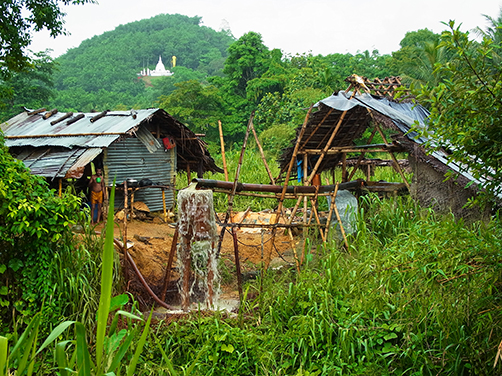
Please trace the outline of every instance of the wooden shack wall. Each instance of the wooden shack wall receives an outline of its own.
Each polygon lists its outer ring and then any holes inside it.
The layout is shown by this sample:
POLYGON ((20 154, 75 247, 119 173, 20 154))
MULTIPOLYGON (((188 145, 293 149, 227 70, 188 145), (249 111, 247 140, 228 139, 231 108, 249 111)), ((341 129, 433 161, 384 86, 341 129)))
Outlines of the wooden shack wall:
MULTIPOLYGON (((159 148, 156 152, 150 153, 141 141, 135 138, 127 138, 110 145, 104 152, 104 167, 105 183, 109 187, 112 183, 115 176, 117 183, 121 183, 125 180, 132 179, 139 181, 143 179, 149 179, 156 183, 161 183, 164 185, 174 185, 177 155, 175 147, 165 151, 163 147, 159 148)), ((133 200, 143 202, 148 206, 151 211, 156 211, 163 210, 162 195, 161 189, 155 188, 149 189, 142 189, 136 192, 133 200)), ((165 191, 166 209, 171 209, 174 205, 174 191, 171 189, 165 191)), ((123 207, 123 192, 117 191, 115 203, 115 207, 119 208, 123 207)))

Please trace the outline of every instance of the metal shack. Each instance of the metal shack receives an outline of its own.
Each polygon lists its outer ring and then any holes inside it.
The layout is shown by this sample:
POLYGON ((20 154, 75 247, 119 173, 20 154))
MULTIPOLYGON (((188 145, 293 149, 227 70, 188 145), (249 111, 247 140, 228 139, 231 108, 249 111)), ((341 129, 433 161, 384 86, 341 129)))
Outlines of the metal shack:
MULTIPOLYGON (((139 189, 135 195, 135 201, 142 201, 153 211, 162 210, 165 204, 168 209, 173 207, 176 170, 195 171, 200 176, 205 172, 220 172, 203 141, 193 132, 162 109, 146 109, 126 111, 107 111, 99 113, 60 113, 56 110, 48 111, 42 110, 26 111, 0 125, 7 145, 13 156, 22 161, 34 174, 42 176, 61 190, 67 179, 72 179, 77 187, 85 188, 91 173, 91 161, 98 168, 102 168, 106 186, 111 186, 115 177, 117 184, 129 179, 138 182, 145 182, 149 186, 161 189, 139 189)), ((116 201, 116 207, 123 207, 123 196, 119 190, 116 201)))

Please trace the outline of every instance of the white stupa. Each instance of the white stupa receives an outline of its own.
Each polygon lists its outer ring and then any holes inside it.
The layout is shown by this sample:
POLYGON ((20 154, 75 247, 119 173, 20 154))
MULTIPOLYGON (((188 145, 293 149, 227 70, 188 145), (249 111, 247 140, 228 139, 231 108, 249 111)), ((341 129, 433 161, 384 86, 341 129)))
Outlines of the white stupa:
POLYGON ((164 64, 163 64, 161 56, 159 56, 159 60, 154 70, 151 70, 147 68, 145 68, 137 75, 142 76, 169 76, 173 75, 173 73, 165 68, 164 64))

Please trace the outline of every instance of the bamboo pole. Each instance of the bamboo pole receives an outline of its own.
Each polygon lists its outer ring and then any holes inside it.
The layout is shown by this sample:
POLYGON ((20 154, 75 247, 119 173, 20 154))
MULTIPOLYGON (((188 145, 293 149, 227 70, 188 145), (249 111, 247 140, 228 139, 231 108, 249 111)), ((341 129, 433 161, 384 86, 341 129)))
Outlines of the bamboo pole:
POLYGON ((334 209, 338 222, 338 223, 340 226, 340 228, 344 241, 346 248, 350 255, 350 252, 349 247, 345 232, 337 206, 335 201, 333 201, 334 203, 334 209))
MULTIPOLYGON (((308 155, 304 153, 303 162, 303 183, 305 186, 307 177, 308 171, 308 155)), ((305 257, 305 250, 308 231, 307 227, 303 227, 303 241, 304 239, 302 250, 301 263, 303 264, 305 257)), ((307 196, 303 196, 303 210, 304 208, 303 216, 303 220, 306 225, 307 222, 307 213, 308 201, 307 196)))
POLYGON ((227 166, 225 152, 224 140, 222 128, 222 124, 220 120, 218 120, 219 131, 221 148, 222 155, 223 169, 224 169, 225 181, 229 181, 227 166))
POLYGON ((347 180, 347 174, 346 157, 346 153, 342 153, 342 182, 346 182, 347 180))
POLYGON ((235 228, 236 227, 232 227, 232 233, 234 249, 234 253, 236 269, 237 279, 238 291, 240 300, 242 301, 243 297, 242 284, 242 278, 240 264, 240 263, 237 234, 235 228))
POLYGON ((133 219, 134 215, 134 194, 135 192, 134 187, 131 191, 131 203, 130 208, 131 216, 131 220, 133 219))
POLYGON ((62 178, 59 178, 59 196, 61 199, 62 195, 62 178))
POLYGON ((271 184, 275 185, 275 181, 270 170, 265 157, 264 152, 260 143, 253 124, 252 126, 251 124, 251 129, 253 133, 254 137, 260 152, 261 157, 269 177, 271 184))

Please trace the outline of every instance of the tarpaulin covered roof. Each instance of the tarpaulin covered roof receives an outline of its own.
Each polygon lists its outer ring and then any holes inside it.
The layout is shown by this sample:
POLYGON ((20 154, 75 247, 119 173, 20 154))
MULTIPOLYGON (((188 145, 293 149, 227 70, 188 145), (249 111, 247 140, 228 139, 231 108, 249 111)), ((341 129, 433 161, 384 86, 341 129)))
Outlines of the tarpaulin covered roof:
MULTIPOLYGON (((372 119, 372 114, 378 114, 386 118, 413 144, 423 145, 429 140, 411 129, 425 129, 429 112, 421 105, 410 102, 398 102, 366 93, 355 95, 351 92, 341 91, 320 101, 315 106, 318 110, 312 113, 308 121, 302 140, 295 139, 289 148, 284 149, 279 161, 281 170, 286 170, 293 154, 294 145, 300 141, 298 153, 301 154, 302 150, 323 150, 331 134, 341 120, 340 127, 330 146, 332 149, 354 145, 354 141, 361 136, 365 129, 369 126, 372 119)), ((448 161, 447 151, 439 150, 429 154, 434 158, 446 169, 451 169, 470 181, 478 183, 484 182, 473 177, 466 168, 456 163, 448 161)), ((335 168, 341 159, 341 153, 326 155, 319 171, 335 168)), ((297 138, 300 129, 297 129, 297 138)))

